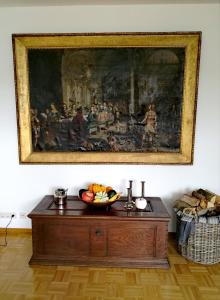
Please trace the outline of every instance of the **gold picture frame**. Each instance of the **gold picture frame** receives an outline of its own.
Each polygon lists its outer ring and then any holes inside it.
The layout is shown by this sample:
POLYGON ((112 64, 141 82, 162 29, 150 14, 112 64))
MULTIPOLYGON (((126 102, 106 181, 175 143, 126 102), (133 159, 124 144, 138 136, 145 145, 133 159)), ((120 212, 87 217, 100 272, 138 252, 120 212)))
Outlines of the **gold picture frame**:
POLYGON ((200 54, 201 32, 171 32, 169 33, 99 33, 77 34, 13 34, 12 38, 13 44, 19 148, 19 157, 20 163, 60 163, 127 164, 193 164, 194 136, 200 54), (106 111, 105 118, 100 115, 106 111), (90 116, 94 117, 91 122, 90 116))

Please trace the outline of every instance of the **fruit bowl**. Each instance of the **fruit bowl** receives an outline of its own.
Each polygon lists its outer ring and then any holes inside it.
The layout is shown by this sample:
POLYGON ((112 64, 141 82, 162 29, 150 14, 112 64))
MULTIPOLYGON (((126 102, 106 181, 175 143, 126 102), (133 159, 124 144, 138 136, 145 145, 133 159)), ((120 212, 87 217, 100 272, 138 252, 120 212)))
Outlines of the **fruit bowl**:
POLYGON ((116 202, 120 197, 120 194, 115 191, 112 187, 99 184, 90 184, 87 189, 80 189, 79 192, 79 199, 85 203, 90 206, 101 207, 109 206, 116 202))

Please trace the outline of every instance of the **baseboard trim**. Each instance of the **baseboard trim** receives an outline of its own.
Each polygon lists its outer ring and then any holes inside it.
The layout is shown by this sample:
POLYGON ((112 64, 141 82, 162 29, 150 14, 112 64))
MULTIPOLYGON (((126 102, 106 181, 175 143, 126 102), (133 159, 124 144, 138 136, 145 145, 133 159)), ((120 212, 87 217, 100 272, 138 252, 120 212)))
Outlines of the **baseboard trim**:
MULTIPOLYGON (((32 229, 30 228, 7 228, 8 235, 9 234, 30 234, 32 233, 32 229)), ((5 228, 0 228, 0 233, 5 233, 5 228)))

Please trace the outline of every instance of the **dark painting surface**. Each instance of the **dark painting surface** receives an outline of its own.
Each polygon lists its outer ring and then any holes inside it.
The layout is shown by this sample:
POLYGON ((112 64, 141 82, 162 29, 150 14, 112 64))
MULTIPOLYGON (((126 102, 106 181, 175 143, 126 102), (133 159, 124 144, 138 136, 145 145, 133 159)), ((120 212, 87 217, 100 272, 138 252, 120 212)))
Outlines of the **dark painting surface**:
POLYGON ((184 66, 185 54, 184 48, 94 48, 92 49, 29 49, 28 55, 32 137, 33 151, 64 151, 139 152, 180 152, 181 115, 183 91, 184 66))

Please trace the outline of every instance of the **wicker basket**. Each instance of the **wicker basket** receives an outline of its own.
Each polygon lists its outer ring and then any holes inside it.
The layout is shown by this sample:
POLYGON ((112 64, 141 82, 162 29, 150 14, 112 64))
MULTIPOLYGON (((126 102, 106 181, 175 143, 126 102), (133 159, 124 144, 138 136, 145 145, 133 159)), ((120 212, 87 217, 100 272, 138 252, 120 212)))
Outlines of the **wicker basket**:
MULTIPOLYGON (((178 248, 181 254, 186 258, 194 262, 204 264, 214 264, 220 262, 220 224, 206 224, 195 221, 195 226, 194 230, 190 234, 188 240, 182 245, 178 245, 178 248)), ((180 224, 180 220, 179 219, 177 223, 177 229, 180 224)))

